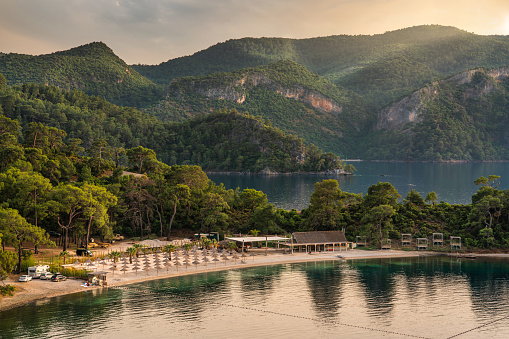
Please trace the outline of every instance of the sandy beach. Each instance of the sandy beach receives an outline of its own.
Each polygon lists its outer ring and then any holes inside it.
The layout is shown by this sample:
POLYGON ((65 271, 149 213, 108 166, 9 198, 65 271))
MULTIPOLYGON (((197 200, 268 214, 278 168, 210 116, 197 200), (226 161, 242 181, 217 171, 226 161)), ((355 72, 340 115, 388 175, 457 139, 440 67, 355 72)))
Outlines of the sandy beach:
MULTIPOLYGON (((107 281, 109 287, 82 287, 84 280, 76 279, 70 279, 60 282, 52 282, 48 280, 35 279, 29 282, 17 282, 19 275, 13 276, 4 282, 13 285, 17 288, 17 292, 12 296, 0 298, 0 312, 34 301, 74 293, 78 293, 94 289, 105 288, 119 286, 151 280, 199 273, 257 266, 314 261, 335 260, 339 261, 361 259, 410 257, 436 255, 436 253, 423 251, 419 252, 413 251, 383 250, 374 251, 358 250, 349 250, 349 251, 316 253, 312 254, 304 253, 285 254, 281 253, 270 253, 265 255, 264 251, 250 251, 245 258, 222 260, 214 262, 205 262, 188 266, 179 266, 167 267, 159 270, 155 269, 133 271, 131 267, 126 273, 119 270, 109 271, 107 281)), ((107 271, 113 262, 97 266, 97 271, 107 271)), ((153 265, 154 258, 150 258, 150 264, 153 265)))

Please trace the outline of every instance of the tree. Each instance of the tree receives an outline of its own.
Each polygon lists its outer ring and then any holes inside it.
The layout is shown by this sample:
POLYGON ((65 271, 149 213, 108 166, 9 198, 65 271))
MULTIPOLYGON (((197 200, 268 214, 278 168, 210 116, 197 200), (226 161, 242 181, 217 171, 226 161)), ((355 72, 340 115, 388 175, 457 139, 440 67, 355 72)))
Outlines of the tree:
POLYGON ((398 200, 401 196, 393 186, 389 182, 383 183, 380 182, 376 184, 369 187, 366 195, 364 198, 364 204, 369 208, 376 206, 386 205, 395 206, 398 200))
POLYGON ((494 175, 489 175, 489 177, 487 178, 483 176, 475 180, 474 182, 477 186, 480 185, 484 186, 485 187, 490 187, 495 189, 499 186, 500 182, 499 183, 500 176, 494 175))
POLYGON ((418 192, 413 189, 410 191, 409 191, 406 197, 403 201, 405 204, 409 205, 422 206, 424 205, 424 201, 418 192))
POLYGON ((17 209, 23 217, 31 221, 36 226, 38 226, 40 218, 44 219, 47 214, 48 202, 48 195, 52 188, 50 181, 37 172, 25 172, 15 168, 11 168, 5 172, 0 174, 0 183, 3 183, 3 187, 0 191, 2 197, 0 201, 4 201, 8 203, 10 207, 17 209))
POLYGON ((84 209, 83 214, 85 218, 88 218, 87 225, 86 242, 85 246, 87 250, 92 226, 93 224, 99 229, 103 228, 109 224, 109 217, 107 213, 108 209, 117 203, 117 197, 106 190, 106 188, 87 183, 84 183, 82 190, 88 195, 87 199, 88 203, 82 208, 84 209))
POLYGON ((103 162, 104 158, 106 158, 110 157, 110 148, 106 140, 102 139, 101 139, 94 141, 90 148, 87 151, 88 155, 96 162, 97 162, 97 173, 98 175, 102 173, 102 169, 101 166, 103 162))
POLYGON ((221 221, 227 218, 226 214, 222 212, 230 207, 228 205, 223 199, 222 196, 216 193, 208 192, 203 194, 203 195, 199 202, 201 223, 200 226, 200 233, 204 231, 204 226, 207 226, 206 231, 209 232, 210 225, 217 224, 221 221))
POLYGON ((76 222, 79 216, 83 215, 84 208, 90 204, 90 197, 79 187, 67 184, 61 184, 55 187, 51 193, 52 199, 52 203, 50 207, 52 214, 56 216, 58 225, 60 226, 64 233, 63 251, 67 250, 68 231, 76 226, 76 222))
POLYGON ((16 249, 18 253, 18 260, 17 273, 21 273, 21 265, 23 242, 30 241, 42 244, 54 245, 55 244, 50 240, 48 235, 44 229, 35 226, 29 223, 19 214, 17 210, 0 208, 0 230, 5 240, 13 245, 16 249))
POLYGON ((8 276, 8 275, 12 273, 15 267, 18 260, 18 256, 16 253, 9 251, 4 251, 0 249, 0 281, 1 281, 5 280, 8 276))
POLYGON ((171 228, 177 212, 177 207, 180 203, 189 199, 190 197, 190 188, 186 185, 179 184, 173 187, 170 187, 166 190, 165 195, 170 203, 173 205, 173 212, 168 227, 167 236, 167 240, 170 240, 171 228))
POLYGON ((389 218, 391 218, 396 212, 392 206, 388 205, 381 205, 374 207, 367 213, 362 217, 362 222, 370 228, 375 227, 380 245, 381 245, 383 238, 388 236, 389 231, 391 226, 389 218))
POLYGON ((341 211, 346 208, 360 203, 361 199, 360 195, 341 192, 337 180, 330 179, 315 183, 315 189, 310 198, 310 204, 307 210, 308 216, 306 223, 308 226, 315 230, 337 230, 341 220, 341 211))
POLYGON ((3 91, 6 87, 7 82, 5 77, 4 75, 0 73, 0 91, 3 91))
POLYGON ((143 164, 152 160, 156 160, 156 156, 155 152, 151 149, 145 148, 141 146, 140 146, 126 150, 126 154, 128 158, 128 161, 131 166, 136 166, 138 169, 138 173, 142 173, 143 164))
POLYGON ((140 230, 140 239, 143 239, 144 219, 146 216, 148 225, 150 222, 149 218, 152 212, 152 207, 155 201, 155 197, 148 192, 147 188, 153 184, 152 180, 146 177, 133 177, 131 176, 125 187, 125 192, 123 195, 124 202, 126 206, 125 214, 131 221, 133 232, 138 226, 140 230))
POLYGON ((433 206, 438 201, 438 197, 436 193, 433 191, 431 192, 429 192, 426 196, 425 201, 432 204, 433 206))

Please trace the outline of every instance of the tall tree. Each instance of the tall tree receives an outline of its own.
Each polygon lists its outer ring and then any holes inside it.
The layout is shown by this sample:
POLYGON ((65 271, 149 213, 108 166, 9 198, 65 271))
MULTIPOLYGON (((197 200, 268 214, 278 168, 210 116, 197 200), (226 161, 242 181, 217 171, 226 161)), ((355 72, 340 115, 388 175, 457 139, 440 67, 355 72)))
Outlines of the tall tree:
POLYGON ((93 224, 97 229, 101 229, 107 226, 109 222, 108 209, 117 203, 117 197, 102 187, 87 183, 83 183, 82 189, 87 196, 88 204, 84 208, 83 215, 87 221, 86 244, 85 246, 87 250, 93 224))
POLYGON ((140 146, 126 150, 126 154, 128 158, 128 161, 131 166, 136 166, 138 169, 138 173, 142 173, 142 169, 146 169, 148 162, 156 160, 156 156, 155 152, 151 149, 145 148, 140 146), (143 167, 144 165, 145 163, 145 167, 143 167))
POLYGON ((17 272, 21 274, 21 266, 23 243, 29 241, 41 244, 55 245, 50 239, 48 235, 44 229, 35 226, 29 223, 19 214, 17 210, 11 209, 0 208, 0 231, 6 239, 5 240, 13 245, 16 249, 18 253, 18 259, 17 272))
POLYGON ((50 208, 53 214, 56 218, 58 224, 64 233, 63 251, 67 251, 69 230, 75 228, 79 217, 83 215, 84 208, 90 204, 90 196, 85 193, 81 188, 68 184, 60 184, 53 189, 51 193, 52 201, 50 208))

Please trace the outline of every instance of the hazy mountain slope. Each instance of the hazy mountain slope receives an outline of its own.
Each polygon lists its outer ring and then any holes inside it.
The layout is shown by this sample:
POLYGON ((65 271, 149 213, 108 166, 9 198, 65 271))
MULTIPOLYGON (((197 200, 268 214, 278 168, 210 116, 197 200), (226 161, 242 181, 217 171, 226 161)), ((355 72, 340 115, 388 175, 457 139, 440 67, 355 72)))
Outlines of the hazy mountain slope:
POLYGON ((375 132, 365 143, 367 151, 363 155, 368 158, 386 159, 440 161, 463 160, 502 160, 509 159, 509 67, 489 69, 477 69, 461 73, 441 81, 437 81, 386 107, 379 112, 375 132))
POLYGON ((90 95, 97 95, 114 103, 129 106, 143 106, 159 99, 162 93, 162 88, 139 74, 113 53, 111 49, 101 42, 95 42, 68 50, 45 55, 34 56, 11 53, 0 55, 0 71, 6 78, 9 85, 34 83, 54 85, 67 90, 78 89, 90 95))
POLYGON ((425 83, 447 75, 451 75, 475 67, 501 67, 509 64, 509 38, 505 36, 485 36, 477 35, 451 27, 430 25, 413 27, 371 36, 362 35, 354 36, 345 35, 304 39, 266 38, 248 38, 232 40, 217 44, 192 55, 171 60, 154 66, 142 65, 133 65, 134 69, 156 82, 166 84, 176 77, 205 75, 216 72, 229 72, 233 70, 267 64, 280 60, 287 59, 297 62, 313 72, 326 77, 333 82, 364 95, 380 107, 404 94, 421 87, 425 83), (398 71, 402 65, 401 73, 394 78, 394 70, 398 71))
POLYGON ((228 73, 217 73, 201 77, 187 77, 174 80, 169 86, 166 99, 157 106, 147 110, 163 120, 178 121, 221 108, 229 108, 247 112, 270 120, 272 124, 288 133, 295 134, 328 151, 343 155, 350 153, 352 136, 365 128, 368 118, 366 106, 362 98, 352 92, 331 83, 324 78, 310 72, 299 64, 286 60, 272 64, 228 73))

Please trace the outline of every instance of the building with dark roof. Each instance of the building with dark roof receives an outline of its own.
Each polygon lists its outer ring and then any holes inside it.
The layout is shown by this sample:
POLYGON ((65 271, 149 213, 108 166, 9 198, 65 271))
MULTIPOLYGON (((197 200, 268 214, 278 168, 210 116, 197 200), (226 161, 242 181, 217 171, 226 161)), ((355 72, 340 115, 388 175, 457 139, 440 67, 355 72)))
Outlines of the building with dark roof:
POLYGON ((347 250, 352 248, 352 242, 348 241, 342 231, 315 231, 311 232, 296 232, 292 234, 291 243, 286 245, 291 247, 292 249, 300 252, 319 252, 347 250))

